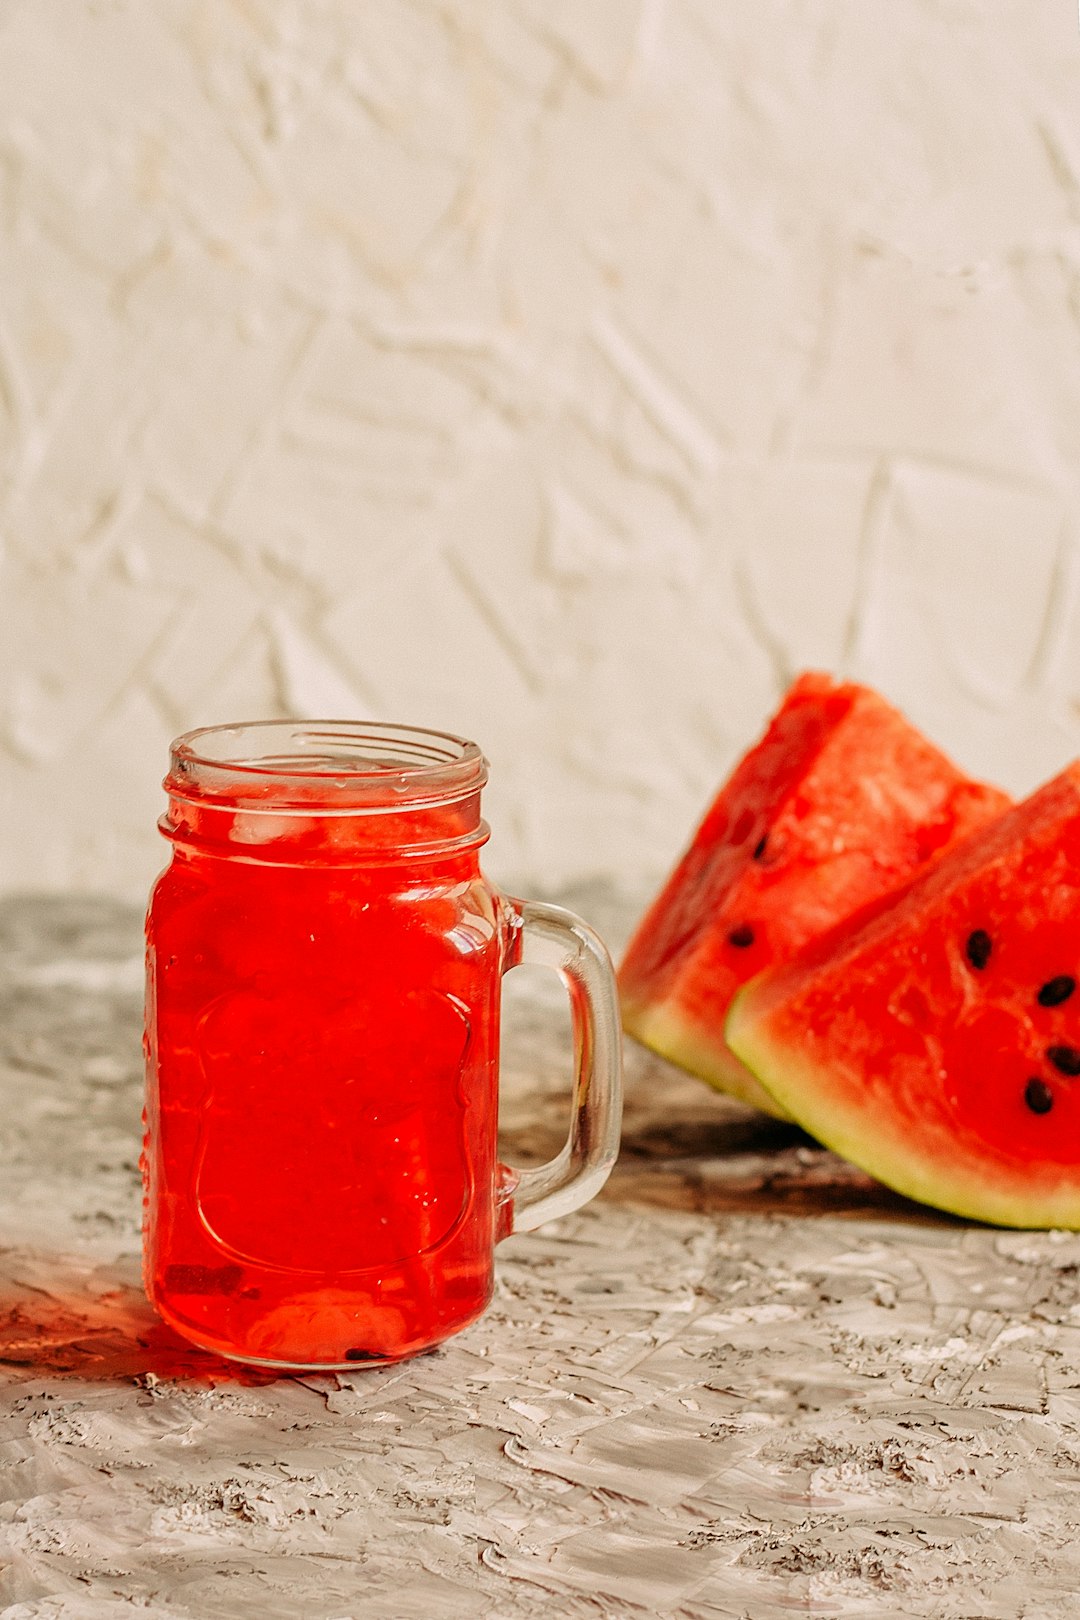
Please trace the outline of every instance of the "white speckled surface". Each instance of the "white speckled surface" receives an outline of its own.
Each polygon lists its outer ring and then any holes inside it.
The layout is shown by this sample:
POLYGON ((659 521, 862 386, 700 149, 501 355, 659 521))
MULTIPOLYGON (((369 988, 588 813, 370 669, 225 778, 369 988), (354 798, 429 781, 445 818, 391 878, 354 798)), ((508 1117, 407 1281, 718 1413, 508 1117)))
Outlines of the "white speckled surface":
MULTIPOLYGON (((465 1615, 611 1620, 780 1620, 796 1611, 842 1620, 1062 1620, 1080 1583, 1075 1527, 1080 1513, 1080 1235, 1004 1233, 936 1217, 891 1197, 778 1123, 744 1112, 640 1053, 632 1053, 625 1153, 603 1197, 578 1215, 501 1248, 497 1297, 485 1319, 437 1353, 394 1369, 301 1379, 251 1378, 186 1348, 153 1320, 138 1290, 138 916, 116 905, 56 898, 0 905, 0 1615, 5 1620, 295 1620, 460 1620, 465 1615)), ((546 1155, 562 1117, 564 1054, 555 999, 527 989, 516 997, 506 1070, 505 1135, 510 1156, 546 1155)), ((619 942, 627 912, 599 889, 567 896, 619 942)))
POLYGON ((0 884, 142 894, 160 858, 153 831, 166 738, 185 725, 285 712, 348 713, 446 726, 480 738, 492 756, 493 869, 523 889, 612 872, 638 893, 668 865, 696 814, 799 664, 815 663, 875 681, 970 769, 1025 790, 1078 750, 1077 512, 1079 481, 1080 36, 1067 0, 909 0, 888 10, 864 0, 243 0, 1 0, 0 46, 0 884))

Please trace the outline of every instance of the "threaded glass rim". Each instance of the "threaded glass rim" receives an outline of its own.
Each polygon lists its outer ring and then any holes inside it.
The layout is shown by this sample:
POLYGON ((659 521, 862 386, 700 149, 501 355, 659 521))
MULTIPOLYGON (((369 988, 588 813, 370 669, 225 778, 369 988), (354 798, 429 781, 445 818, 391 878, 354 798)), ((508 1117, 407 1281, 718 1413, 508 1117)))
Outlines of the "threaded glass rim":
POLYGON ((479 790, 487 779, 487 763, 478 745, 456 734, 396 723, 343 720, 272 720, 200 727, 175 738, 170 749, 170 770, 163 786, 175 798, 300 809, 390 809, 410 805, 447 803, 479 790))

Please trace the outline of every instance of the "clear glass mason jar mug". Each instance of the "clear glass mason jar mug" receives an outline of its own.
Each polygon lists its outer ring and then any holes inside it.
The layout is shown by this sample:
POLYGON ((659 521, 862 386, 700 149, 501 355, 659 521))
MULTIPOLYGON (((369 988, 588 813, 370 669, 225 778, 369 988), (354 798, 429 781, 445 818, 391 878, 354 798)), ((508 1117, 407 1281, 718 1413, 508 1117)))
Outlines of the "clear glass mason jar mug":
POLYGON ((163 828, 173 857, 153 889, 147 920, 147 1113, 144 1151, 145 1285, 160 1314, 189 1340, 225 1356, 283 1368, 338 1368, 397 1360, 435 1345, 479 1316, 491 1296, 495 1242, 578 1207, 601 1188, 617 1153, 621 1099, 620 1042, 614 977, 604 945, 584 923, 561 908, 504 897, 480 873, 479 851, 489 832, 479 810, 487 764, 475 743, 416 728, 348 722, 271 722, 194 731, 173 743, 163 828), (570 1132, 562 1154, 542 1168, 510 1171, 495 1158, 501 975, 524 960, 554 968, 568 986, 575 1034, 576 1073, 570 1132))

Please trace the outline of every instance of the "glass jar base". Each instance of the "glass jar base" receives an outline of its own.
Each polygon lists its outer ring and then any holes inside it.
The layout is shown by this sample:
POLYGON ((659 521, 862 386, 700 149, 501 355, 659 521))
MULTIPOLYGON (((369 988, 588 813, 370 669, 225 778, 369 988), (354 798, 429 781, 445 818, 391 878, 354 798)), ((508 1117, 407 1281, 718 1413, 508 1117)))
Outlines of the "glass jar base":
POLYGON ((169 1325, 175 1328, 189 1345, 219 1359, 258 1370, 296 1376, 305 1374, 348 1373, 400 1365, 431 1353, 439 1348, 443 1341, 408 1352, 404 1356, 395 1357, 373 1354, 346 1360, 313 1360, 297 1361, 263 1357, 225 1350, 220 1345, 199 1339, 188 1332, 183 1332, 170 1320, 169 1325))
POLYGON ((150 1302, 162 1321, 189 1345, 213 1357, 255 1370, 289 1376, 312 1374, 342 1374, 402 1365, 433 1353, 471 1326, 482 1316, 490 1301, 490 1289, 487 1298, 465 1319, 457 1322, 432 1342, 418 1345, 398 1355, 354 1351, 344 1359, 290 1359, 284 1356, 263 1356, 225 1347, 211 1337, 204 1337, 181 1321, 158 1300, 151 1296, 150 1302))
POLYGON ((335 1373, 349 1373, 398 1365, 433 1352, 439 1345, 429 1346, 401 1357, 366 1356, 345 1361, 319 1362, 297 1362, 259 1358, 231 1353, 199 1344, 196 1346, 235 1364, 287 1375, 335 1373))

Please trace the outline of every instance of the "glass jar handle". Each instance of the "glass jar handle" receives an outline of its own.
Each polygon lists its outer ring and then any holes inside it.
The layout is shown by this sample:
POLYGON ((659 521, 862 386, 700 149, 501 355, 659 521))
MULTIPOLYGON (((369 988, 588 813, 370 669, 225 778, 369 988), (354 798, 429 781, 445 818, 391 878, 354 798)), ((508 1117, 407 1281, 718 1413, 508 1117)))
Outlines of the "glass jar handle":
POLYGON ((572 912, 551 904, 508 898, 510 938, 503 972, 523 963, 553 968, 562 978, 570 997, 576 1067, 571 1123, 566 1143, 558 1156, 540 1167, 503 1171, 499 1237, 530 1230, 582 1206, 603 1187, 618 1154, 622 1106, 622 1062, 617 990, 612 962, 600 937, 572 912))

